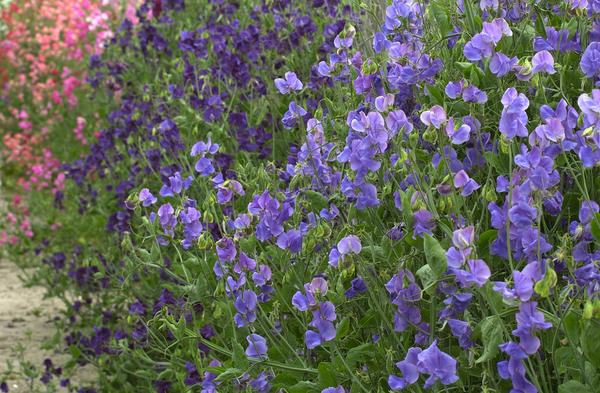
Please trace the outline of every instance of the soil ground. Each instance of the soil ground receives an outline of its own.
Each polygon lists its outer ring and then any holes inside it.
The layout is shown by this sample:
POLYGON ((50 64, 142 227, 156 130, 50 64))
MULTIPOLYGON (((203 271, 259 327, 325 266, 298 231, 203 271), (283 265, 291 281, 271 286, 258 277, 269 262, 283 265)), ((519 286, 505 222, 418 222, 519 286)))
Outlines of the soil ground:
MULTIPOLYGON (((22 361, 29 362, 39 370, 44 370, 43 361, 49 357, 58 368, 68 357, 51 350, 42 349, 43 344, 52 339, 57 332, 52 319, 59 315, 62 305, 58 299, 43 299, 45 288, 37 287, 24 287, 20 277, 23 273, 14 263, 4 260, 0 260, 0 377, 7 368, 7 361, 11 362, 15 371, 7 382, 10 393, 27 393, 36 392, 38 388, 42 391, 46 392, 46 387, 39 381, 39 377, 32 381, 23 374, 19 359, 19 352, 16 347, 20 344, 24 347, 22 361)), ((94 375, 90 365, 79 370, 76 376, 70 379, 76 384, 89 382, 94 380, 94 375)), ((59 387, 55 392, 66 393, 68 389, 59 387)), ((55 376, 56 386, 58 381, 55 376)))

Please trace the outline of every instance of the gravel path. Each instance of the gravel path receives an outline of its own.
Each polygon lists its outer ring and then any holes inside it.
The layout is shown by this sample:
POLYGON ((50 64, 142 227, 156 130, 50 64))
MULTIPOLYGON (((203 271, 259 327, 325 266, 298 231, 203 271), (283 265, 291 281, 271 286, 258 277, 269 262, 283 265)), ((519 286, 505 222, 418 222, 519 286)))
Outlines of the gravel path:
MULTIPOLYGON (((36 392, 38 388, 45 393, 47 387, 40 382, 38 377, 33 381, 22 374, 17 347, 21 343, 24 348, 22 361, 30 363, 40 370, 44 371, 43 360, 50 357, 56 367, 60 367, 68 357, 52 350, 46 350, 41 347, 57 333, 53 319, 60 314, 62 303, 56 298, 43 299, 45 289, 41 287, 24 287, 19 277, 22 273, 16 264, 0 259, 0 375, 7 370, 7 361, 12 362, 15 372, 7 382, 10 393, 29 393, 36 392)), ((82 383, 86 384, 96 379, 91 365, 77 370, 76 376, 70 377, 74 384, 82 383)), ((56 392, 67 393, 69 389, 57 387, 56 392)), ((59 380, 55 380, 57 386, 59 380)))

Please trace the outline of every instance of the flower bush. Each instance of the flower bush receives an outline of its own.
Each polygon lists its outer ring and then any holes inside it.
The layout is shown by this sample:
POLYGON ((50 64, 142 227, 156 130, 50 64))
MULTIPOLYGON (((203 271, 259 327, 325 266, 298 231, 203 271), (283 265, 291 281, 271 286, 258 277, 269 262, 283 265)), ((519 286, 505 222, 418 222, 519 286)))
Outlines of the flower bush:
POLYGON ((93 362, 99 371, 98 391, 214 392, 219 391, 353 392, 428 391, 594 392, 600 388, 599 257, 600 73, 599 69, 600 5, 595 1, 431 1, 393 0, 383 8, 373 4, 348 5, 336 0, 241 2, 221 0, 161 0, 143 3, 136 12, 137 25, 125 18, 103 52, 91 56, 86 80, 94 89, 92 105, 100 104, 95 140, 80 158, 61 165, 65 182, 43 213, 50 223, 59 214, 64 225, 42 243, 42 261, 35 278, 69 306, 61 326, 69 332, 60 345, 73 356, 67 367, 93 362))

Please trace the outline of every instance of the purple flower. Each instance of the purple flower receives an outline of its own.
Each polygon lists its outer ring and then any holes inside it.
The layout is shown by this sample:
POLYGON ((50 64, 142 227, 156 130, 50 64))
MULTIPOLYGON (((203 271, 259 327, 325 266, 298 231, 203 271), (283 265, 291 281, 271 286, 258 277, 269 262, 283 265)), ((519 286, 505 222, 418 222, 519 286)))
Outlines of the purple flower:
POLYGON ((508 88, 504 94, 501 100, 504 107, 499 125, 499 131, 509 139, 511 139, 516 136, 524 137, 528 136, 526 125, 528 117, 525 111, 529 105, 529 101, 523 93, 517 93, 516 88, 508 88))
POLYGON ((279 78, 275 78, 274 83, 281 94, 287 94, 292 90, 296 90, 298 91, 302 89, 304 84, 299 80, 294 72, 285 72, 285 79, 279 78))
POLYGON ((487 97, 486 93, 480 90, 473 85, 469 85, 463 90, 462 97, 464 102, 474 102, 480 104, 487 102, 487 97))
POLYGON ((512 334, 520 338, 520 347, 528 354, 532 354, 536 353, 540 345, 540 340, 531 333, 536 330, 545 330, 551 328, 552 324, 544 320, 543 312, 536 311, 537 302, 529 302, 527 303, 522 303, 519 307, 519 312, 515 315, 517 322, 517 329, 512 332, 512 334))
POLYGON ((266 355, 267 351, 266 339, 261 336, 257 334, 251 334, 246 337, 249 345, 245 352, 248 357, 261 360, 268 359, 268 356, 266 355))
POLYGON ((427 210, 421 209, 413 214, 414 224, 414 230, 413 239, 417 238, 414 236, 420 236, 422 237, 425 232, 433 236, 431 230, 435 228, 436 224, 434 220, 434 215, 427 210))
POLYGON ((332 248, 329 255, 329 264, 334 267, 338 267, 341 258, 341 262, 343 265, 345 255, 354 253, 359 254, 362 248, 361 243, 359 238, 353 235, 348 236, 343 238, 338 242, 337 246, 332 248))
POLYGON ((272 276, 272 272, 270 268, 266 265, 260 265, 258 271, 253 273, 252 278, 256 286, 262 286, 266 285, 268 281, 270 281, 272 276))
POLYGON ((388 384, 392 390, 400 390, 417 381, 420 373, 430 375, 423 386, 426 389, 434 385, 437 380, 446 385, 452 384, 458 380, 457 371, 457 361, 449 355, 439 350, 436 339, 427 349, 423 350, 415 347, 409 349, 405 360, 397 363, 396 366, 402 371, 403 379, 392 375, 388 379, 388 384))
POLYGON ((418 356, 422 351, 420 348, 414 347, 409 348, 406 356, 404 360, 396 363, 396 365, 400 370, 403 377, 398 377, 394 375, 390 375, 388 379, 388 384, 393 391, 404 389, 407 386, 416 382, 419 379, 418 356))
POLYGON ((487 281, 491 275, 490 269, 484 261, 480 259, 472 259, 467 261, 467 264, 470 270, 470 272, 463 270, 455 270, 456 280, 464 287, 468 287, 472 284, 482 287, 487 281))
POLYGON ((445 90, 446 95, 450 98, 455 99, 461 95, 466 83, 466 81, 464 78, 459 82, 450 82, 446 85, 445 90))
POLYGON ((142 202, 142 206, 147 207, 157 202, 157 198, 153 196, 150 192, 148 188, 142 188, 144 189, 140 190, 139 197, 138 197, 140 202, 142 202))
POLYGON ((343 255, 351 253, 356 253, 356 254, 360 253, 362 246, 359 238, 354 235, 350 235, 343 238, 338 242, 337 247, 339 252, 343 255))
POLYGON ((231 262, 235 259, 237 252, 232 240, 226 237, 224 237, 216 243, 216 247, 219 260, 224 263, 231 262))
POLYGON ((256 267, 256 260, 253 259, 249 257, 242 251, 238 259, 238 263, 234 266, 234 272, 240 274, 243 270, 247 270, 254 271, 256 267))
POLYGON ((423 123, 428 126, 433 126, 437 129, 439 129, 441 125, 445 122, 447 118, 444 110, 440 105, 435 105, 429 110, 425 111, 421 113, 420 118, 423 123))
POLYGON ((588 45, 582 57, 580 62, 580 66, 581 70, 585 73, 588 78, 590 78, 596 75, 600 75, 600 42, 593 42, 588 45))
POLYGON ((512 32, 506 21, 500 18, 490 22, 483 22, 483 27, 482 32, 475 35, 464 47, 463 53, 467 59, 473 62, 492 56, 494 46, 499 42, 503 35, 511 36, 512 32))
POLYGON ((527 228, 531 226, 532 222, 537 216, 537 209, 524 202, 520 202, 512 207, 509 211, 508 215, 511 222, 518 228, 523 229, 527 228))
POLYGON ((418 360, 419 372, 428 374, 431 376, 425 381, 424 389, 433 386, 438 379, 445 385, 448 385, 457 381, 459 377, 456 375, 457 367, 457 362, 449 355, 439 350, 437 346, 437 339, 430 346, 430 347, 418 354, 418 360))
POLYGON ((256 320, 256 315, 254 311, 256 309, 257 301, 257 295, 253 291, 249 290, 245 290, 239 292, 234 302, 234 306, 239 313, 234 316, 234 320, 238 328, 239 327, 244 327, 256 320))
POLYGON ((545 72, 552 74, 556 73, 556 70, 554 68, 554 60, 551 54, 546 50, 542 50, 534 55, 532 61, 532 73, 545 72))
POLYGON ((300 252, 302 249, 302 235, 299 231, 295 230, 289 230, 291 231, 281 233, 278 238, 277 243, 278 247, 282 249, 288 249, 294 254, 300 252))
POLYGON ((490 61, 489 66, 490 71, 494 74, 499 78, 505 75, 512 70, 513 66, 517 63, 518 59, 517 57, 509 58, 501 52, 495 52, 490 61))
POLYGON ((467 142, 470 138, 471 127, 466 124, 461 125, 457 130, 454 124, 454 119, 452 116, 448 121, 448 122, 445 128, 446 135, 451 139, 452 144, 457 144, 455 145, 461 144, 467 142))
POLYGON ((380 31, 376 33, 375 34, 373 38, 373 49, 378 55, 381 51, 389 49, 392 43, 388 40, 386 36, 383 32, 380 31))
POLYGON ((284 128, 289 130, 293 128, 296 123, 297 119, 302 117, 306 115, 307 111, 302 107, 297 105, 295 101, 291 101, 289 105, 288 109, 285 113, 283 119, 282 117, 282 121, 284 128))
POLYGON ((250 381, 249 385, 255 390, 259 393, 266 393, 270 391, 272 387, 269 383, 269 380, 273 379, 272 373, 262 372, 254 380, 250 381))
POLYGON ((591 126, 600 127, 600 90, 594 89, 592 92, 592 98, 587 94, 581 94, 578 99, 578 104, 580 108, 584 114, 584 127, 589 127, 591 126))
POLYGON ((464 170, 460 170, 454 177, 453 181, 456 188, 463 188, 461 195, 464 196, 468 196, 476 190, 480 188, 480 185, 470 178, 464 170))
POLYGON ((326 320, 322 320, 318 319, 314 324, 317 329, 317 332, 310 330, 307 331, 305 335, 305 343, 308 349, 312 349, 320 345, 324 342, 333 340, 336 335, 336 330, 332 322, 326 320))
POLYGON ((367 291, 367 288, 362 278, 358 277, 351 281, 351 287, 345 292, 345 296, 348 298, 352 298, 358 295, 367 291))
POLYGON ((325 389, 322 390, 321 393, 346 393, 346 390, 341 386, 337 386, 339 387, 329 387, 325 389))
POLYGON ((376 187, 372 184, 368 183, 363 183, 360 187, 360 192, 357 197, 357 202, 356 200, 355 208, 359 210, 363 210, 368 207, 378 206, 380 203, 377 197, 377 191, 376 187))
POLYGON ((470 340, 471 334, 471 330, 468 323, 460 320, 451 318, 447 320, 449 326, 453 335, 459 339, 459 346, 464 349, 468 349, 473 346, 473 342, 470 340))
POLYGON ((169 185, 163 185, 159 193, 161 197, 174 196, 174 194, 179 194, 183 190, 187 190, 191 184, 193 179, 190 175, 184 182, 181 177, 179 172, 175 172, 174 176, 169 177, 169 185))

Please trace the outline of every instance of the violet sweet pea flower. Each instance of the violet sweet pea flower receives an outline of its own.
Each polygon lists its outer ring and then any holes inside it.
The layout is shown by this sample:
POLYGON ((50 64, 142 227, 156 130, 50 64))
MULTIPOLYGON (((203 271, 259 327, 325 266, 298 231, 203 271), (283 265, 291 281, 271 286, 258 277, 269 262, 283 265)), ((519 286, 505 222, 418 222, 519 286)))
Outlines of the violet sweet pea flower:
POLYGON ((554 68, 554 60, 550 52, 546 50, 542 50, 534 55, 532 59, 532 73, 545 72, 552 74, 556 73, 556 70, 554 68))
POLYGON ((464 170, 460 170, 454 177, 454 186, 457 188, 463 188, 461 195, 463 196, 467 196, 471 194, 476 190, 480 188, 481 186, 468 176, 468 175, 464 170))
POLYGON ((580 67, 582 71, 586 74, 586 77, 590 78, 596 75, 600 75, 600 42, 593 42, 588 45, 581 59, 580 63, 580 67))
POLYGON ((499 124, 499 131, 509 139, 516 137, 514 136, 527 137, 528 133, 526 126, 525 126, 528 120, 528 117, 525 111, 529 105, 529 99, 522 93, 517 93, 516 88, 508 88, 504 94, 501 101, 504 106, 499 124))
POLYGON ((144 189, 140 190, 139 196, 138 198, 141 203, 142 201, 142 206, 147 207, 157 202, 157 198, 153 196, 150 192, 148 188, 142 188, 144 189))
POLYGON ((266 339, 261 336, 257 334, 251 334, 246 337, 249 345, 245 352, 248 357, 261 360, 268 359, 268 356, 266 355, 267 351, 266 339))
POLYGON ((429 110, 423 112, 420 116, 421 121, 428 126, 433 126, 437 129, 441 128, 440 127, 447 119, 446 113, 442 107, 438 105, 435 105, 429 110))
POLYGON ((490 71, 494 74, 499 78, 505 75, 512 70, 516 63, 517 63, 518 59, 517 57, 509 58, 501 52, 495 52, 490 61, 489 66, 490 71))
POLYGON ((286 94, 293 90, 300 91, 303 87, 303 83, 299 80, 294 72, 285 72, 285 79, 279 78, 275 78, 274 83, 281 94, 286 94))

